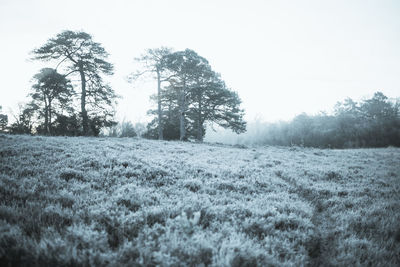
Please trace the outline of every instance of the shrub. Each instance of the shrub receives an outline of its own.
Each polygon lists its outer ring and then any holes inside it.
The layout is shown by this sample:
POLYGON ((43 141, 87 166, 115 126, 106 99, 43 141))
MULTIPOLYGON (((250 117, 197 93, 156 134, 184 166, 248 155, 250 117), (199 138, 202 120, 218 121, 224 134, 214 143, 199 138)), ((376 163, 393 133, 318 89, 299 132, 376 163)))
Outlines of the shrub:
POLYGON ((62 170, 60 174, 60 178, 68 182, 69 181, 72 179, 75 179, 79 181, 85 181, 83 173, 74 169, 70 168, 68 168, 63 170, 62 170))

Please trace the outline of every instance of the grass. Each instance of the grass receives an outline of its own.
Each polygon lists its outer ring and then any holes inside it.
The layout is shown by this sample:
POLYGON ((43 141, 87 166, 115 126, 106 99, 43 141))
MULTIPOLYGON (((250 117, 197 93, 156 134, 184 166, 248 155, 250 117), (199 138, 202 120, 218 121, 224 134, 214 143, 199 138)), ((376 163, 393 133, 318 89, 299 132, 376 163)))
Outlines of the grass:
POLYGON ((352 266, 357 265, 400 266, 400 148, 343 150, 326 150, 303 148, 263 147, 236 147, 220 145, 154 141, 137 139, 38 137, 0 135, 0 265, 5 266, 84 266, 295 266, 352 266))

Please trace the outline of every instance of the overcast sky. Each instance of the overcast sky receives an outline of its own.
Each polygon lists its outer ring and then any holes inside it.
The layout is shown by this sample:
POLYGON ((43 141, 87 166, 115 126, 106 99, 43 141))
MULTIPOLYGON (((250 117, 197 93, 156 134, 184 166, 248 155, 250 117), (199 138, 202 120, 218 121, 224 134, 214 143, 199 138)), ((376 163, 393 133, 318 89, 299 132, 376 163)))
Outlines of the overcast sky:
POLYGON ((95 41, 100 42, 111 55, 109 60, 115 64, 115 74, 110 81, 116 92, 123 97, 119 102, 117 109, 118 118, 135 121, 147 121, 146 112, 151 106, 149 95, 156 92, 155 82, 138 84, 134 87, 126 82, 125 77, 136 68, 133 59, 149 48, 168 46, 178 50, 189 48, 208 59, 214 70, 220 73, 230 88, 238 92, 243 102, 247 120, 258 118, 264 121, 287 120, 302 112, 314 114, 322 110, 330 110, 337 101, 350 97, 356 100, 372 96, 375 91, 381 91, 389 97, 400 97, 400 0, 321 1, 227 1, 188 1, 152 1, 146 0, 138 1, 28 0, 0 0, 0 66, 1 88, 0 103, 3 107, 3 111, 16 110, 17 103, 26 101, 31 85, 31 78, 42 66, 55 67, 55 64, 43 64, 29 61, 29 52, 42 45, 50 38, 64 30, 83 30, 92 35, 95 41))

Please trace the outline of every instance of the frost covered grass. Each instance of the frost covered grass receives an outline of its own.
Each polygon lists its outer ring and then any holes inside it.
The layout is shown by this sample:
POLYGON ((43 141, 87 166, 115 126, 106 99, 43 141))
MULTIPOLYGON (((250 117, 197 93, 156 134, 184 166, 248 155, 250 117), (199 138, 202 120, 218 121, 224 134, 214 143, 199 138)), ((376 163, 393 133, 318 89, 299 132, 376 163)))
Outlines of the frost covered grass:
POLYGON ((302 148, 260 147, 237 147, 218 145, 155 141, 137 139, 38 137, 1 135, 0 140, 0 266, 25 265, 58 265, 179 266, 326 266, 333 265, 352 266, 357 265, 398 266, 400 261, 400 148, 344 150, 326 150, 302 148))

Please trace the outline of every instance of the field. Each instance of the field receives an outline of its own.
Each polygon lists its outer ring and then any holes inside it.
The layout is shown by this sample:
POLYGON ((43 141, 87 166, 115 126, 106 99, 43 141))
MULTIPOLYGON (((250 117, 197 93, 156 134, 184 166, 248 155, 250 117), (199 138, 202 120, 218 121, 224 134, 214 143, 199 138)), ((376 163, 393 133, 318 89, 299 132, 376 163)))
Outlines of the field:
POLYGON ((252 147, 157 141, 127 138, 40 137, 0 135, 0 266, 34 265, 39 266, 105 266, 321 266, 358 266, 400 266, 400 148, 344 150, 328 150, 294 147, 252 147))

